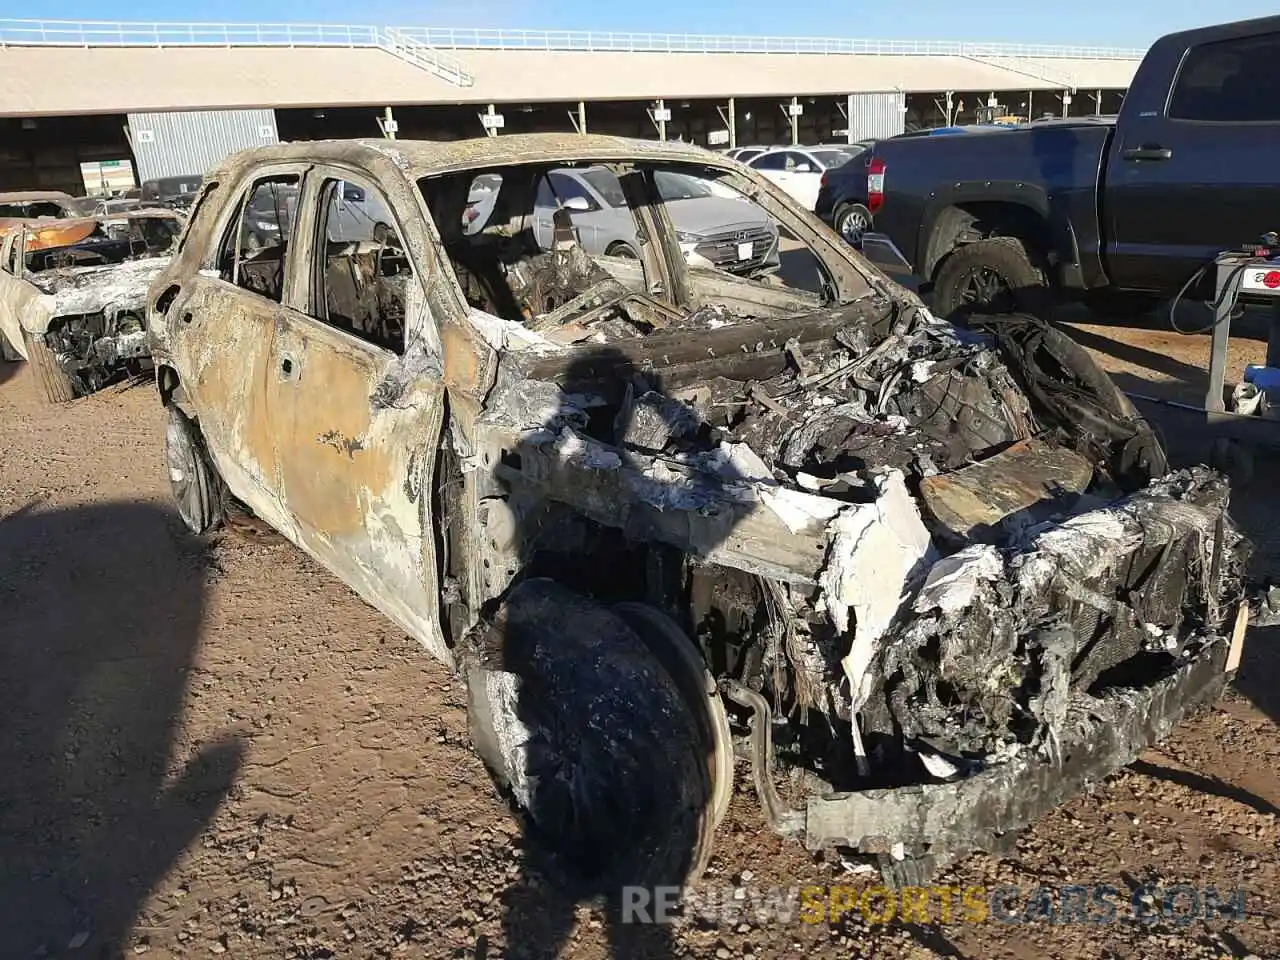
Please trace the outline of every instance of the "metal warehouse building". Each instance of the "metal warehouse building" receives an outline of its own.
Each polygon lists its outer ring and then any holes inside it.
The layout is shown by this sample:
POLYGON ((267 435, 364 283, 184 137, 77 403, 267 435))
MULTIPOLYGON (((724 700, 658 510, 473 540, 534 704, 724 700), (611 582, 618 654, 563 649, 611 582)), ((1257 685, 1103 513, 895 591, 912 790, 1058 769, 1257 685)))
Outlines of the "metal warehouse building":
POLYGON ((882 42, 832 39, 572 33, 338 26, 96 23, 9 20, 0 25, 0 189, 40 187, 82 190, 80 163, 130 159, 141 178, 200 172, 232 150, 277 140, 380 135, 448 139, 516 131, 574 130, 681 139, 711 146, 782 142, 818 142, 890 135, 914 126, 972 122, 975 109, 993 102, 1023 117, 1114 112, 1135 71, 1142 51, 989 44, 882 42))

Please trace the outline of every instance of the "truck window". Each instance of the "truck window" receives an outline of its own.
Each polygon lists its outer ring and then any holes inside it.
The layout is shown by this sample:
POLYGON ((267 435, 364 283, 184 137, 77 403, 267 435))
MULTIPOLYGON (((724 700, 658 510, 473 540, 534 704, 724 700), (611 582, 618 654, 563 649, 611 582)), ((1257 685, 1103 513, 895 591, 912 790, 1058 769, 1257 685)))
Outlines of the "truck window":
POLYGON ((1205 44, 1191 49, 1184 59, 1171 96, 1168 114, 1171 119, 1235 123, 1280 122, 1280 71, 1276 68, 1280 57, 1280 34, 1266 34, 1246 38, 1226 40, 1205 44))
POLYGON ((239 205, 239 216, 229 225, 219 250, 218 267, 222 279, 278 303, 282 300, 286 258, 299 191, 299 177, 295 175, 282 175, 257 180, 239 205))
POLYGON ((407 300, 413 290, 414 274, 388 203, 377 189, 343 180, 330 179, 323 184, 320 194, 320 243, 316 244, 315 284, 310 316, 396 354, 404 353, 407 300))

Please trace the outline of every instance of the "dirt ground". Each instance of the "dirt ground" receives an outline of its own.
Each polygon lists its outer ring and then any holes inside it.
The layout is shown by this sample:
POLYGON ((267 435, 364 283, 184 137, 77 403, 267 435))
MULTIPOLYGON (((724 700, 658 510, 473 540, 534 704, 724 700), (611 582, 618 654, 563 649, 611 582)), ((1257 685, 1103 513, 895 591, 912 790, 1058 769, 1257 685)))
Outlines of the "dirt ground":
MULTIPOLYGON (((1130 768, 1033 827, 1005 859, 975 855, 937 882, 955 887, 1018 885, 1015 910, 1039 887, 1112 885, 1118 891, 1119 919, 1103 924, 942 920, 935 903, 928 922, 870 924, 857 909, 839 922, 763 921, 756 915, 686 918, 671 926, 610 923, 597 906, 573 903, 531 864, 520 827, 469 748, 461 684, 334 578, 274 535, 228 531, 204 543, 185 535, 171 508, 161 452, 163 418, 151 386, 115 389, 55 410, 41 404, 26 365, 0 365, 0 766, 0 958, 117 956, 182 957, 310 958, 599 956, 782 957, 1162 958, 1280 956, 1280 653, 1268 631, 1254 630, 1235 687, 1130 768), (1146 884, 1245 891, 1246 919, 1128 918, 1132 891, 1146 884)), ((869 885, 869 878, 770 835, 742 770, 705 889, 725 888, 729 908, 771 887, 869 885)), ((1130 390, 1194 400, 1202 393, 1207 340, 1163 332, 1155 320, 1147 330, 1092 324, 1076 328, 1130 390)), ((1279 461, 1259 460, 1254 479, 1234 496, 1234 514, 1259 544, 1258 571, 1280 567, 1280 512, 1272 506, 1279 461)), ((1203 438, 1176 417, 1165 433, 1180 459, 1204 457, 1203 438)), ((1261 357, 1261 343, 1242 340, 1241 359, 1261 357)))

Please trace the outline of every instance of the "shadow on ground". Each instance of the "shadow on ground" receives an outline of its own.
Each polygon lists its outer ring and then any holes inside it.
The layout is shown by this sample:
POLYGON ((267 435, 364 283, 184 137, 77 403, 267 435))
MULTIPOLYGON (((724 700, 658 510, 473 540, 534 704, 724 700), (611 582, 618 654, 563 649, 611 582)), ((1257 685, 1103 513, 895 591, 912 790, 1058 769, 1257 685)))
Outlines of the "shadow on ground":
POLYGON ((10 361, 0 360, 0 387, 16 379, 22 371, 23 365, 22 361, 10 361))
POLYGON ((203 546, 183 533, 176 517, 152 505, 118 503, 55 511, 32 504, 0 520, 0 767, 7 772, 0 784, 0 921, 6 957, 117 956, 127 943, 136 914, 149 891, 204 828, 230 788, 242 760, 243 744, 233 739, 203 745, 193 756, 174 745, 188 679, 199 638, 205 577, 203 546))

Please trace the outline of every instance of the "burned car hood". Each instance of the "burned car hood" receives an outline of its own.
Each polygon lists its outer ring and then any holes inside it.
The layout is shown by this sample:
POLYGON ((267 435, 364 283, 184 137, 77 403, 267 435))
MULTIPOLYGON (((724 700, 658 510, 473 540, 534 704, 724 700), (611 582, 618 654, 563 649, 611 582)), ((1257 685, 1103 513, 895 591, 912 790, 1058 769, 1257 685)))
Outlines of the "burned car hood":
POLYGON ((30 276, 29 280, 46 295, 32 305, 39 307, 24 317, 24 327, 34 333, 45 333, 50 320, 59 317, 143 310, 149 285, 170 260, 168 256, 137 259, 114 265, 55 269, 30 276))

